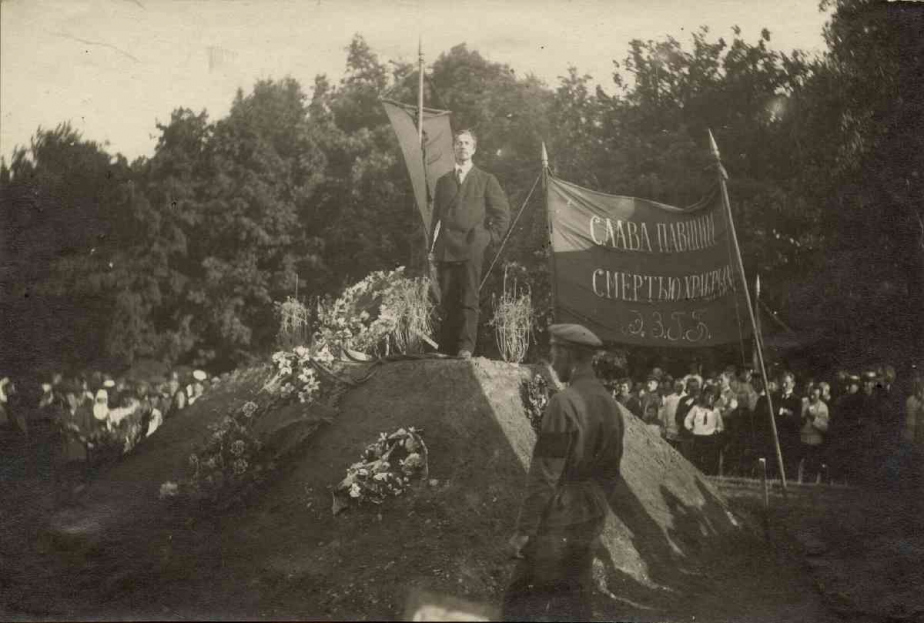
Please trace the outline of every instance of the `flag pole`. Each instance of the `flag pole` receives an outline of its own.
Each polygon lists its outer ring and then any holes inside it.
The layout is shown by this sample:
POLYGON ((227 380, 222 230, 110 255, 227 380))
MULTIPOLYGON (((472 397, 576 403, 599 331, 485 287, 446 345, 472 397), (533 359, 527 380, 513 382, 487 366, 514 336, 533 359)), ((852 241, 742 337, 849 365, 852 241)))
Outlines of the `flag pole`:
POLYGON ((708 130, 711 151, 716 161, 722 198, 738 268, 740 272, 750 320, 755 335, 758 360, 766 394, 771 427, 783 493, 787 493, 787 483, 783 460, 768 382, 760 337, 758 328, 745 275, 743 263, 737 238, 726 184, 727 174, 721 162, 721 156, 711 130, 708 130))
POLYGON ((762 322, 760 316, 761 301, 760 286, 760 279, 758 273, 755 278, 755 282, 754 289, 755 293, 754 304, 754 310, 756 322, 756 328, 757 330, 755 338, 761 349, 763 349, 764 345, 762 333, 762 322))
POLYGON ((423 139, 423 127, 424 113, 423 109, 424 101, 424 58, 422 50, 422 36, 419 36, 418 55, 419 74, 418 87, 418 140, 422 151, 424 146, 423 139))
MULTIPOLYGON (((441 303, 441 294, 438 281, 438 270, 433 257, 436 240, 439 235, 441 222, 437 222, 431 241, 430 234, 425 225, 423 227, 423 234, 424 250, 426 254, 426 262, 429 273, 430 289, 437 304, 441 303)), ((418 36, 418 112, 417 116, 418 126, 418 143, 420 147, 425 176, 427 161, 423 134, 424 120, 424 58, 422 48, 422 35, 418 36)), ((425 178, 425 186, 427 186, 427 203, 430 203, 429 194, 429 185, 425 178)), ((432 219, 432 209, 430 215, 432 219)))
POLYGON ((551 284, 552 308, 551 313, 553 322, 557 320, 557 303, 558 299, 556 269, 554 259, 553 236, 553 221, 549 206, 548 194, 549 160, 548 154, 544 140, 541 145, 542 175, 543 190, 545 195, 548 239, 547 241, 549 256, 549 276, 551 284))
POLYGON ((760 315, 760 281, 759 274, 755 275, 754 290, 754 303, 756 327, 756 331, 753 337, 753 348, 752 359, 753 369, 759 371, 760 367, 757 353, 758 345, 762 345, 762 321, 760 315))
POLYGON ((498 250, 483 277, 480 283, 478 291, 481 292, 500 256, 518 221, 529 201, 537 185, 542 178, 542 173, 536 179, 525 199, 518 211, 516 216, 508 228, 506 233, 499 246, 498 250))

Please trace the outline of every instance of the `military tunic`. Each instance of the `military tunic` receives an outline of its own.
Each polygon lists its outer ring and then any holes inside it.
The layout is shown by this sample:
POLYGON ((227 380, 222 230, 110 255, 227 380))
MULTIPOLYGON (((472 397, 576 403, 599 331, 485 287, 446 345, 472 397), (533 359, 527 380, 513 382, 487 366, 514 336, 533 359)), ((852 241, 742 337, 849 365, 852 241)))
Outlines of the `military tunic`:
POLYGON ((504 618, 521 620, 535 617, 540 612, 559 618, 574 617, 580 620, 591 616, 584 594, 592 571, 592 545, 603 530, 608 504, 608 495, 618 478, 623 449, 624 426, 618 405, 610 394, 590 371, 575 377, 566 389, 552 397, 546 409, 528 473, 527 493, 518 518, 517 532, 530 537, 504 599, 504 618))

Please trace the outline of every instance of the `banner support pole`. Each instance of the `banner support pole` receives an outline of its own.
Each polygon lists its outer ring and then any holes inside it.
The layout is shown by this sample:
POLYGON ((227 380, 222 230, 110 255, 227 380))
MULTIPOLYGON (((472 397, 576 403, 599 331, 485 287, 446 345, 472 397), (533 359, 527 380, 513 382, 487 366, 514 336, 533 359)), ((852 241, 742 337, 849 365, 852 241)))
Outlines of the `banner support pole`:
MULTIPOLYGON (((423 134, 424 120, 424 57, 422 49, 422 36, 419 34, 418 45, 418 112, 417 116, 418 142, 420 147, 425 179, 427 161, 423 134)), ((423 239, 425 258, 425 263, 429 272, 430 288, 436 302, 440 305, 441 294, 438 282, 438 272, 435 264, 431 258, 439 230, 440 223, 437 223, 432 239, 430 241, 429 223, 423 223, 421 227, 423 239)), ((430 198, 429 185, 426 179, 425 180, 428 207, 430 211, 430 217, 432 220, 432 208, 430 198)))
POLYGON ((424 112, 423 108, 424 102, 424 59, 422 49, 422 36, 419 36, 418 55, 418 67, 419 71, 418 88, 418 140, 422 151, 424 146, 423 139, 423 130, 424 112))
POLYGON ((485 271, 479 286, 478 292, 480 293, 484 286, 489 276, 497 262, 506 244, 512 233, 514 228, 528 203, 542 176, 537 177, 527 196, 509 227, 488 269, 485 271))
POLYGON ((551 315, 553 323, 558 321, 557 307, 558 299, 556 267, 555 265, 553 241, 553 221, 550 209, 548 195, 549 161, 548 154, 544 140, 541 145, 542 176, 542 182, 546 207, 547 227, 548 237, 547 241, 549 257, 549 274, 552 303, 551 315))
POLYGON ((752 328, 756 337, 755 341, 760 369, 766 395, 771 427, 784 497, 787 492, 787 483, 780 443, 773 410, 772 399, 770 394, 765 364, 760 336, 745 275, 743 263, 737 238, 726 184, 727 174, 721 162, 721 157, 711 130, 708 130, 711 151, 716 161, 722 198, 738 268, 740 272, 746 300, 747 307, 752 328))

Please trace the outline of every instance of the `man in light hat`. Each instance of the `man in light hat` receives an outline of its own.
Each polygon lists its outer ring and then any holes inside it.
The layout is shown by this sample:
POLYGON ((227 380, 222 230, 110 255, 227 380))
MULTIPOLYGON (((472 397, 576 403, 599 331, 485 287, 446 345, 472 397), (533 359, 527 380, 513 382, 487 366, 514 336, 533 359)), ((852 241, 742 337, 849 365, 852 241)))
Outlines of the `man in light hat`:
POLYGON ((543 615, 558 621, 569 617, 588 621, 592 613, 588 601, 593 558, 592 545, 603 531, 609 495, 618 480, 623 448, 624 426, 617 402, 593 374, 592 361, 594 352, 603 345, 592 332, 580 325, 561 324, 550 326, 552 365, 555 375, 569 386, 551 398, 544 414, 527 477, 527 492, 519 514, 516 531, 510 542, 511 554, 519 560, 504 598, 503 615, 506 620, 527 620, 543 615))

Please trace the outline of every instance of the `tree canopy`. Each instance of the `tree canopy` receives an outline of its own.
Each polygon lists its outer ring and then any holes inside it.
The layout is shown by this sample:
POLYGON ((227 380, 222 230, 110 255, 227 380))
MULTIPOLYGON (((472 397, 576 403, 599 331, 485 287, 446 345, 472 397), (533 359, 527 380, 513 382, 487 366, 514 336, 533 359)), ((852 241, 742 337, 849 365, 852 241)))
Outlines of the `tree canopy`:
MULTIPOLYGON (((24 370, 53 365, 127 365, 140 356, 224 368, 270 350, 276 326, 272 303, 293 294, 297 278, 302 297, 327 295, 373 271, 414 263, 421 243, 420 225, 398 145, 378 100, 383 96, 415 102, 417 67, 382 61, 358 34, 347 46, 345 74, 338 84, 319 74, 309 94, 292 78, 258 81, 249 92, 238 91, 224 119, 180 107, 162 124, 154 154, 131 163, 65 125, 37 130, 30 146, 18 149, 0 168, 0 224, 3 232, 0 280, 1 368, 24 370)), ((479 132, 477 163, 498 175, 517 211, 540 172, 540 145, 546 142, 556 176, 598 190, 683 205, 696 201, 714 181, 706 133, 711 128, 721 149, 747 272, 761 275, 767 298, 797 326, 826 331, 844 346, 830 357, 848 357, 853 347, 878 334, 909 358, 924 353, 924 337, 917 316, 924 307, 924 133, 924 17, 903 3, 825 0, 833 14, 825 30, 827 51, 818 57, 772 50, 769 30, 751 43, 736 28, 727 39, 702 28, 688 40, 635 41, 600 84, 574 66, 552 86, 460 45, 440 54, 430 68, 426 91, 427 105, 453 110, 453 127, 473 127, 479 132)), ((549 299, 545 213, 537 191, 516 227, 501 259, 521 264, 542 310, 549 299)), ((497 293, 502 275, 496 270, 487 289, 497 293)))

